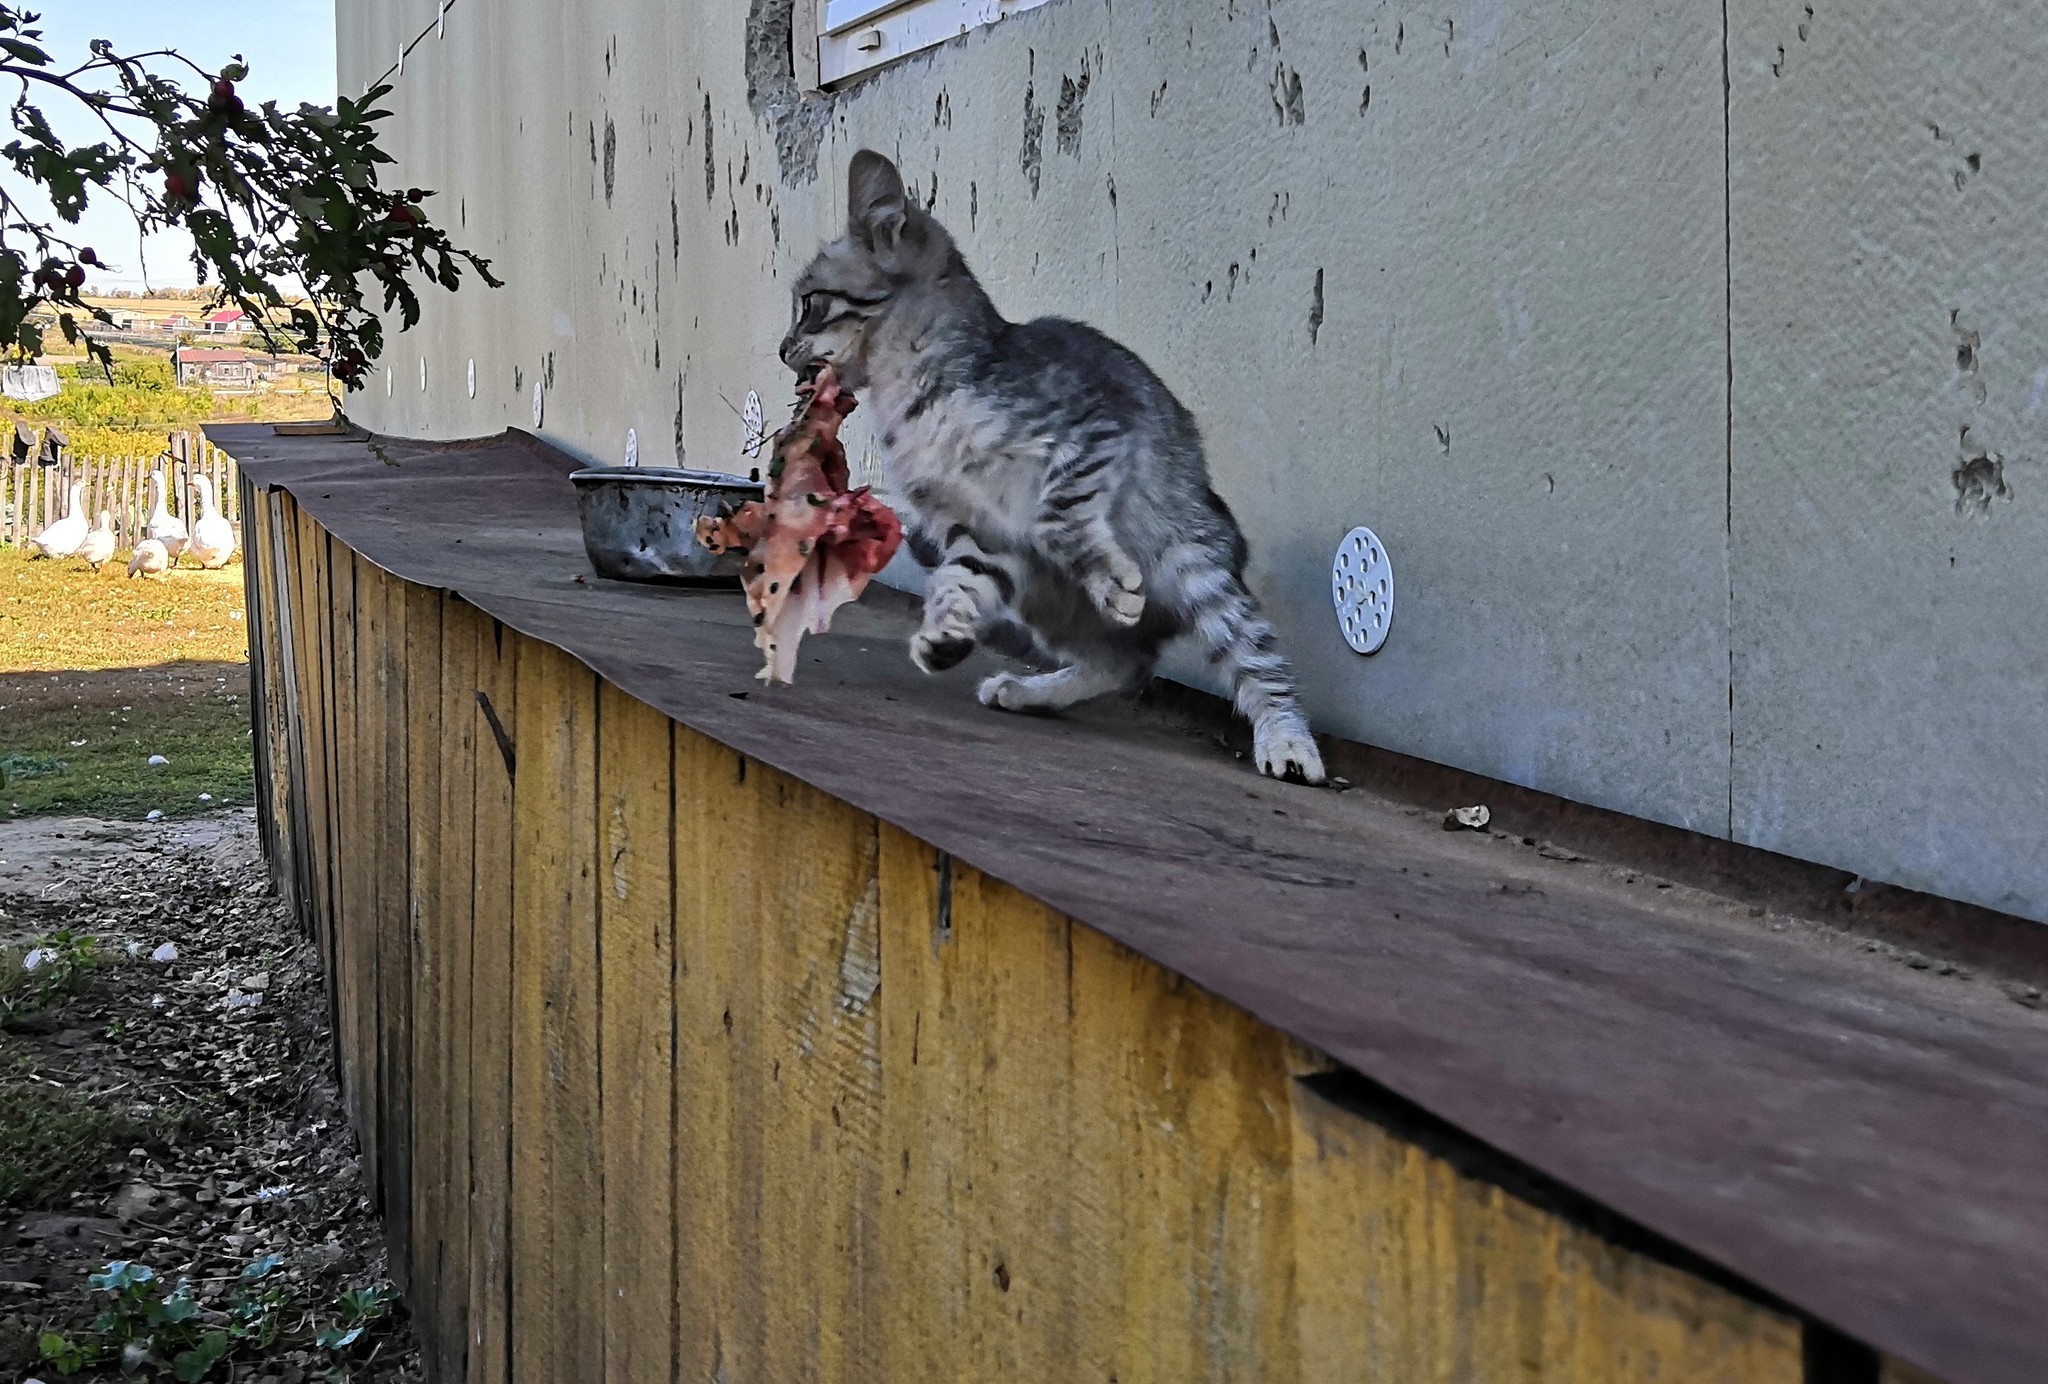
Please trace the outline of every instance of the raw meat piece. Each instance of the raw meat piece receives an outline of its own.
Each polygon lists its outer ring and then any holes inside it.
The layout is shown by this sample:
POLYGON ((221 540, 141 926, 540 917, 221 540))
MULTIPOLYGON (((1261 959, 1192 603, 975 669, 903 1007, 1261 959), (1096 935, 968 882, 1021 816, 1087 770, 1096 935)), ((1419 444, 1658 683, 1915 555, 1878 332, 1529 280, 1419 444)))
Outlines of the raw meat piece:
POLYGON ((763 682, 791 683, 802 634, 827 632, 832 611, 861 595, 869 577, 890 562, 902 539, 901 521, 866 487, 848 489, 849 471, 838 429, 856 403, 838 384, 830 366, 824 366, 809 384, 799 386, 795 416, 774 438, 764 501, 745 503, 729 516, 698 519, 695 536, 708 550, 744 553, 743 583, 765 664, 757 675, 763 682))

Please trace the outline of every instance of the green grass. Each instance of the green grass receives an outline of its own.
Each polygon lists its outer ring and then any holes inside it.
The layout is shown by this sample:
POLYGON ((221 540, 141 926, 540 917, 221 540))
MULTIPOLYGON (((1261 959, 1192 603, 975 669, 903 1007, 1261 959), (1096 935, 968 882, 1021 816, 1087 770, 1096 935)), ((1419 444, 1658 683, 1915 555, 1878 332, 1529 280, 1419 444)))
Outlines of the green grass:
POLYGON ((247 702, 216 692, 126 713, 97 707, 69 707, 0 713, 0 730, 7 748, 0 761, 6 780, 0 798, 7 816, 61 814, 124 818, 141 817, 154 808, 173 819, 253 802, 253 763, 247 702), (155 753, 170 760, 167 766, 149 768, 147 761, 155 753))
POLYGON ((127 1117, 94 1109, 86 1099, 64 1088, 35 1083, 20 1073, 0 1081, 0 1207, 49 1206, 89 1184, 120 1150, 151 1133, 147 1127, 127 1117))
POLYGON ((95 575, 76 562, 33 561, 12 549, 0 548, 0 804, 0 815, 65 814, 134 818, 155 809, 174 819, 253 801, 253 770, 247 690, 247 640, 240 566, 215 573, 183 568, 160 581, 129 580, 116 569, 95 575), (164 755, 167 766, 148 767, 151 755, 164 755))
POLYGON ((30 1018, 45 1008, 84 989, 100 959, 94 938, 65 931, 0 949, 0 1030, 30 1018), (32 959, 38 963, 31 969, 26 963, 32 959))

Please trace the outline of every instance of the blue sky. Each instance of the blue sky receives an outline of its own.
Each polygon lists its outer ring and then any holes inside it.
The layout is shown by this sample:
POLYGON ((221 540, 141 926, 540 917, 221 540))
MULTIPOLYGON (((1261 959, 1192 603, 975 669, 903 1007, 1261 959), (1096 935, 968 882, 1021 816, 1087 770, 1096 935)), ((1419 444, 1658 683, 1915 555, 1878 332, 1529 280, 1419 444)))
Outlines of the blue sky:
MULTIPOLYGON (((89 40, 106 37, 123 53, 170 46, 209 70, 217 70, 239 52, 251 71, 241 90, 251 106, 272 99, 289 108, 303 101, 333 104, 336 78, 333 0, 46 0, 25 2, 42 15, 43 44, 59 67, 73 66, 87 57, 89 40)), ((135 223, 117 203, 97 202, 84 213, 79 240, 92 245, 111 269, 92 275, 87 289, 141 289, 145 259, 149 284, 160 287, 194 284, 188 240, 180 234, 158 235, 139 253, 135 223)), ((54 101, 43 106, 62 138, 82 142, 91 139, 92 120, 54 101)))

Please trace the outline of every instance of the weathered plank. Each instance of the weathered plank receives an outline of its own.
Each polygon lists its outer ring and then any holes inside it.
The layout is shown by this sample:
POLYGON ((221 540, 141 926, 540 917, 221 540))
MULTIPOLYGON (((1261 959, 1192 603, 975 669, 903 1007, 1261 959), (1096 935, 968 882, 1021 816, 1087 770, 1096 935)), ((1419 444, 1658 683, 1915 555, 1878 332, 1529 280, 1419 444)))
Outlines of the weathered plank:
POLYGON ((470 715, 475 747, 473 784, 470 1081, 470 1173, 471 1191, 468 1384, 507 1384, 511 1369, 512 1275, 512 1090, 514 905, 515 901, 514 800, 516 745, 509 737, 518 728, 518 637, 497 622, 479 615, 473 620, 475 689, 470 715))
POLYGON ((601 855, 597 895, 601 994, 602 1189, 604 1379, 622 1384, 669 1379, 674 1342, 675 1285, 673 1065, 675 973, 673 896, 672 721, 606 683, 598 696, 597 787, 601 855))
POLYGON ((758 915, 757 817, 754 800, 744 792, 748 762, 707 738, 678 725, 675 731, 676 943, 681 975, 677 990, 675 1212, 677 1226, 678 1376, 686 1380, 763 1378, 749 1308, 759 1305, 757 1247, 738 1233, 742 1154, 738 1120, 757 1098, 750 1055, 759 1047, 745 957, 755 942, 751 921, 758 915))
POLYGON ((335 847, 336 872, 334 937, 336 990, 344 1096, 363 1157, 365 1187, 375 1187, 374 1032, 377 1011, 374 981, 374 909, 369 864, 374 849, 362 805, 368 788, 360 706, 365 691, 358 675, 358 610, 355 557, 348 549, 323 534, 324 562, 330 581, 332 641, 331 688, 335 701, 334 755, 338 777, 335 847))
MULTIPOLYGON (((1287 1108, 1289 1046, 1282 1035, 1085 927, 1070 929, 1071 1139, 1074 1260, 1103 1278, 1082 1290, 1117 1308, 1087 1312, 1080 1353, 1085 1366, 1131 1383, 1205 1378, 1295 1379, 1300 1375, 1293 1327, 1294 1292, 1287 1108)), ((1019 905, 1005 889, 997 926, 1019 905)), ((955 872, 989 890, 986 877, 955 872)))
POLYGON ((1539 1384, 1631 1384, 1648 1378, 1679 1384, 1797 1384, 1803 1377, 1799 1323, 1641 1254, 1633 1253, 1470 1175, 1299 1082, 1289 1106, 1293 1127, 1293 1198, 1297 1227, 1300 1345, 1305 1379, 1374 1378, 1431 1381, 1508 1378, 1539 1384))
POLYGON ((406 933, 411 961, 406 1005, 410 1020, 406 1152, 408 1208, 407 1281, 412 1312, 441 1324, 441 1286, 446 1248, 442 1238, 448 1195, 445 1104, 448 1085, 446 1026, 452 1004, 447 909, 441 892, 443 839, 438 814, 443 769, 441 672, 443 629, 441 592, 400 583, 405 609, 403 678, 406 791, 406 933))
POLYGON ((753 985, 734 988, 752 996, 751 1049, 737 1071, 748 1083, 734 1095, 754 1108, 740 1117, 740 1243, 754 1245, 756 1267, 742 1291, 755 1298, 759 1327, 752 1340, 763 1379, 876 1380, 884 1282, 879 1229, 885 1170, 878 1153, 884 1097, 880 1023, 870 987, 879 965, 878 843, 874 818, 756 761, 743 788, 761 828, 744 849, 761 861, 754 915, 731 920, 732 936, 747 936, 753 985))
POLYGON ((440 1050, 436 1058, 445 1083, 436 1106, 418 1105, 422 1118, 433 1118, 442 1126, 440 1164, 426 1175, 442 1183, 434 1262, 435 1327, 423 1345, 432 1384, 462 1384, 470 1330, 468 1299, 471 1280, 471 1113, 477 1094, 471 1063, 473 1008, 472 939, 475 880, 473 831, 477 734, 481 719, 475 699, 478 626, 489 627, 470 606, 451 594, 443 599, 439 681, 440 769, 437 800, 431 807, 438 840, 437 891, 446 1013, 438 1029, 440 1050))
POLYGON ((1943 1384, 1940 1380, 1914 1367, 1899 1361, 1888 1359, 1883 1362, 1880 1384, 1943 1384))
POLYGON ((512 1170, 513 1380, 597 1378, 602 1368, 603 1288, 600 1108, 597 1055, 600 998, 596 934, 596 678, 549 646, 527 643, 520 649, 517 744, 521 766, 514 794, 514 976, 512 1170))
POLYGON ((373 610, 384 626, 376 637, 374 668, 378 733, 373 745, 381 752, 380 795, 376 806, 379 1021, 379 1193, 394 1281, 401 1291, 410 1291, 409 1272, 399 1261, 409 1259, 411 1206, 410 1174, 411 1116, 410 1108, 412 931, 410 926, 408 748, 408 605, 403 582, 372 566, 359 571, 359 579, 375 583, 379 596, 373 610))
POLYGON ((892 1296, 885 1353, 904 1380, 1089 1378, 1110 1357, 1087 1342, 1087 1304, 1116 1289, 1094 1235, 1076 1233, 1076 1220, 1099 1220, 1109 1209, 1076 1196, 1087 1184, 1072 1177, 1070 924, 1062 917, 1004 890, 903 832, 881 828, 881 915, 879 991, 868 1002, 881 1011, 888 1080, 883 1156, 892 1205, 908 1211, 886 1217, 883 1246, 888 1272, 919 1265, 920 1291, 892 1296))

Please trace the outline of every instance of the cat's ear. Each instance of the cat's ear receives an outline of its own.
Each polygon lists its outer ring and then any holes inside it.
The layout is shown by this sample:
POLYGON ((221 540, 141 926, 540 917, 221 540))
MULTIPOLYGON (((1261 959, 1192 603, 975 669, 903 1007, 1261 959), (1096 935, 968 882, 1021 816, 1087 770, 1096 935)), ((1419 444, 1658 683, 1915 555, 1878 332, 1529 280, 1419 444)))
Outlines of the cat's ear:
POLYGON ((908 215, 908 201, 905 186, 897 169, 884 155, 864 149, 854 155, 849 168, 849 228, 878 254, 888 254, 897 248, 908 215))

